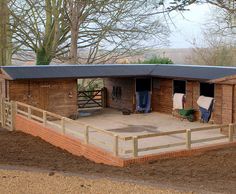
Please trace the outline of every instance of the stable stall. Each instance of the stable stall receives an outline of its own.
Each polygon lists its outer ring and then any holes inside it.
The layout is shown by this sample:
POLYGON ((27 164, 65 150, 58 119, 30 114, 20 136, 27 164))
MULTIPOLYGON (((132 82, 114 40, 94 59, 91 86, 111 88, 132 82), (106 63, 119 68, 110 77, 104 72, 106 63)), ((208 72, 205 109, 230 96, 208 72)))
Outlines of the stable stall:
MULTIPOLYGON (((197 103, 199 96, 209 97, 214 99, 214 105, 209 120, 214 123, 228 123, 235 122, 236 118, 236 106, 234 97, 236 69, 235 67, 198 66, 188 65, 180 65, 176 64, 166 65, 130 64, 99 64, 97 65, 60 65, 38 66, 9 66, 1 67, 0 82, 1 80, 1 97, 8 98, 12 100, 18 101, 68 117, 76 114, 83 106, 79 105, 78 101, 79 94, 87 95, 86 91, 78 91, 77 79, 90 78, 103 78, 105 88, 101 94, 97 91, 100 97, 98 105, 122 110, 128 110, 132 113, 137 112, 143 112, 147 113, 153 111, 171 114, 173 113, 173 97, 175 93, 179 93, 184 94, 184 109, 193 109, 195 112, 195 121, 201 118, 199 110, 199 106, 197 103)), ((87 103, 95 101, 96 93, 94 90, 92 93, 94 97, 88 98, 87 103)))

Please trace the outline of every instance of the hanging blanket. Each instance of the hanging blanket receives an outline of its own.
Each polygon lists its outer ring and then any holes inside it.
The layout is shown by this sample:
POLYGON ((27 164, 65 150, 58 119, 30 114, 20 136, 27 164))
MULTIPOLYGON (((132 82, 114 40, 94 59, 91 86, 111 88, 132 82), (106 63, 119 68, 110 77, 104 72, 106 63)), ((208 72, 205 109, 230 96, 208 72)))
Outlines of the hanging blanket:
POLYGON ((197 103, 199 107, 201 114, 201 119, 205 122, 207 123, 209 121, 213 110, 214 98, 202 96, 200 96, 197 101, 197 103))
POLYGON ((183 109, 184 107, 184 95, 186 94, 180 93, 175 93, 173 97, 173 110, 179 109, 183 109))
POLYGON ((201 114, 201 120, 202 120, 206 123, 209 121, 212 113, 213 105, 213 101, 209 109, 210 110, 205 109, 201 107, 199 107, 201 114))
POLYGON ((151 96, 150 92, 146 91, 141 91, 143 92, 136 92, 136 111, 140 112, 144 112, 146 113, 150 111, 151 101, 151 96))
POLYGON ((197 101, 198 106, 203 108, 207 110, 209 110, 213 102, 214 98, 204 96, 200 96, 197 101))

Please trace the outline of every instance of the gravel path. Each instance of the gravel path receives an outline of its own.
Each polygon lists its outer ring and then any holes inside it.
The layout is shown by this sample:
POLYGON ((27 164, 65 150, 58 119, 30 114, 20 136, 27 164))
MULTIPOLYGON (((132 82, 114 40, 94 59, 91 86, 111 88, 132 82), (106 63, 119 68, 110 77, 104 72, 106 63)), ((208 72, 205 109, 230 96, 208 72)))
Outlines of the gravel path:
POLYGON ((87 179, 76 176, 68 176, 60 174, 35 172, 30 172, 11 170, 0 170, 0 193, 5 194, 42 194, 77 194, 81 193, 88 194, 117 194, 146 194, 144 193, 153 194, 181 194, 178 192, 167 190, 163 190, 148 186, 126 183, 110 181, 111 180, 103 179, 98 180, 92 179, 87 179))
MULTIPOLYGON (((236 188, 236 146, 229 148, 216 151, 211 151, 205 154, 196 156, 159 160, 142 165, 134 165, 124 168, 114 167, 100 164, 96 164, 82 157, 74 156, 64 150, 55 147, 38 138, 19 132, 0 131, 0 170, 2 165, 9 166, 29 167, 37 169, 43 169, 49 172, 53 171, 58 172, 65 172, 70 174, 85 175, 90 179, 91 176, 95 176, 101 178, 109 178, 110 180, 130 182, 140 185, 149 185, 164 189, 172 189, 184 192, 190 192, 192 191, 203 194, 210 193, 230 193, 235 194, 236 188)), ((27 182, 31 184, 37 184, 37 182, 43 181, 46 176, 42 176, 42 180, 39 178, 33 181, 29 181, 24 182, 19 180, 28 180, 27 175, 26 177, 18 180, 17 184, 27 189, 27 182)), ((7 179, 0 176, 0 185, 10 184, 12 178, 7 179), (2 183, 4 180, 5 184, 2 183)), ((96 190, 95 191, 103 194, 106 189, 105 185, 103 190, 96 190)), ((75 186, 75 192, 78 186, 81 189, 78 183, 75 186)), ((14 188, 14 184, 8 187, 10 188, 14 188)), ((0 191, 0 194, 5 194, 5 192, 0 191)), ((44 189, 44 183, 40 186, 44 189)), ((50 194, 58 193, 56 192, 51 192, 50 194)), ((15 188, 20 189, 22 187, 17 187, 15 188)))

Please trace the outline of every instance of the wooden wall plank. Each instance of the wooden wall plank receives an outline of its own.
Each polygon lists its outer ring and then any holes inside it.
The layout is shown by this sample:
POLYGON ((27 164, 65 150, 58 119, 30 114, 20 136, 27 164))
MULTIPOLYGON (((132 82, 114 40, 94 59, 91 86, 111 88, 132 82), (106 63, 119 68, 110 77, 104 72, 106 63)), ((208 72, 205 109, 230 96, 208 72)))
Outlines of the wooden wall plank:
POLYGON ((121 109, 127 109, 133 111, 135 110, 134 104, 135 92, 135 80, 132 78, 106 78, 108 79, 104 79, 104 85, 107 89, 107 106, 112 108, 121 109), (121 87, 121 97, 120 99, 112 98, 112 94, 113 86, 116 86, 121 87))
MULTIPOLYGON (((172 113, 173 103, 173 91, 172 80, 168 79, 158 79, 159 85, 158 83, 158 87, 153 87, 152 100, 152 107, 153 111, 161 112, 165 113, 170 114, 172 113)), ((157 82, 157 78, 154 78, 155 82, 157 82)))
POLYGON ((222 85, 222 123, 231 123, 233 118, 233 85, 222 85))
POLYGON ((214 92, 215 100, 214 108, 212 118, 212 120, 215 122, 213 123, 220 124, 222 123, 222 99, 223 101, 222 96, 222 85, 216 84, 215 85, 215 94, 214 92))
POLYGON ((9 81, 9 90, 10 100, 13 100, 22 102, 45 110, 59 114, 63 116, 68 117, 77 112, 78 107, 77 102, 77 79, 71 79, 69 80, 46 80, 48 81, 42 80, 30 80, 9 81))

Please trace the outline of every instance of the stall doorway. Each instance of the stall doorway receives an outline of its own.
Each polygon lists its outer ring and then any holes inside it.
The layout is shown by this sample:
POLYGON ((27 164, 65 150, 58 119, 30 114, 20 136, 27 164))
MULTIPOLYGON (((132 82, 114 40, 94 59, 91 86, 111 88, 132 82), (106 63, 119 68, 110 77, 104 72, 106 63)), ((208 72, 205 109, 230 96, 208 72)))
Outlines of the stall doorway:
POLYGON ((151 84, 152 86, 151 82, 152 84, 151 78, 137 78, 136 81, 136 92, 148 91, 151 92, 151 84))
POLYGON ((173 94, 178 93, 186 94, 186 81, 184 80, 173 80, 173 94))
POLYGON ((138 112, 142 112, 147 113, 151 111, 151 99, 152 83, 152 79, 150 78, 137 78, 136 81, 136 89, 135 87, 136 93, 136 111, 138 112))
POLYGON ((215 89, 214 84, 204 83, 200 83, 200 95, 201 95, 214 98, 214 91, 215 89))

